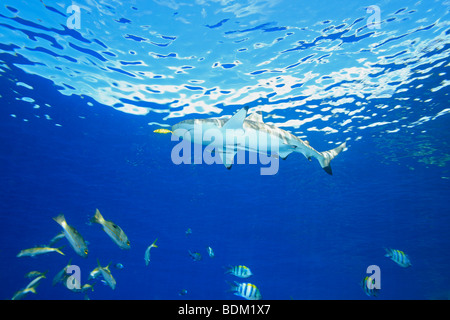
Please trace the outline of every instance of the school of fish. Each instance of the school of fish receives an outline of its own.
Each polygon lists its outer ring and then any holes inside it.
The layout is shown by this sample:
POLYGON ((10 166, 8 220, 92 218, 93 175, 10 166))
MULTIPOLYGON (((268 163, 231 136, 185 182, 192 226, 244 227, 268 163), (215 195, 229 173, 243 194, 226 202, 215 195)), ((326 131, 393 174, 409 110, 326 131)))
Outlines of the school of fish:
MULTIPOLYGON (((97 257, 97 265, 89 274, 88 282, 81 286, 77 279, 71 276, 69 270, 72 266, 72 258, 53 278, 52 285, 54 286, 60 283, 71 291, 84 294, 84 299, 89 299, 88 293, 94 291, 94 286, 99 282, 115 291, 117 283, 111 271, 111 266, 120 271, 124 268, 123 264, 110 262, 106 265, 102 265, 97 257)), ((35 257, 55 252, 62 256, 66 255, 62 250, 64 246, 56 247, 55 244, 63 238, 66 238, 70 246, 78 256, 86 259, 89 253, 88 244, 74 226, 68 223, 64 215, 60 214, 52 219, 61 226, 62 231, 52 238, 47 245, 40 245, 22 250, 17 254, 17 258, 28 257, 35 257)), ((89 225, 98 224, 110 239, 122 250, 130 250, 131 246, 129 239, 121 227, 109 220, 105 219, 97 208, 95 213, 88 223, 89 225)), ((231 286, 228 291, 239 297, 249 300, 259 300, 263 297, 258 287, 254 283, 224 280, 231 286)), ((29 283, 14 293, 11 299, 16 300, 22 299, 30 293, 37 294, 36 289, 49 271, 42 272, 34 270, 25 274, 25 278, 31 279, 29 283)), ((385 248, 385 257, 389 258, 402 268, 407 268, 412 265, 408 255, 401 250, 385 248)), ((377 297, 381 290, 374 277, 365 276, 360 283, 363 292, 370 297, 377 297)), ((251 278, 253 274, 249 267, 240 264, 225 267, 225 274, 242 279, 251 278)), ((145 267, 150 264, 150 252, 152 248, 159 248, 156 244, 158 237, 145 249, 144 256, 145 267)), ((188 250, 189 257, 195 262, 201 261, 203 256, 200 252, 188 250)), ((215 252, 211 246, 206 246, 206 252, 210 259, 215 257, 215 252)), ((177 295, 182 296, 188 295, 188 290, 181 287, 177 295)), ((154 133, 166 134, 172 132, 167 129, 156 129, 154 133)), ((193 231, 189 227, 185 232, 186 237, 190 237, 193 231)))
MULTIPOLYGON (((84 294, 84 299, 89 299, 88 293, 94 291, 94 286, 99 282, 115 291, 117 283, 111 271, 111 266, 120 271, 124 268, 123 264, 110 262, 103 267, 98 258, 96 267, 89 274, 88 283, 81 285, 76 278, 72 277, 68 269, 72 267, 72 258, 53 278, 52 285, 61 284, 73 292, 84 294)), ((66 256, 62 250, 65 246, 56 247, 55 243, 65 237, 76 254, 83 258, 87 258, 89 251, 87 246, 88 244, 74 226, 68 223, 64 215, 60 214, 52 219, 62 227, 62 232, 53 237, 47 244, 21 250, 17 255, 18 258, 27 257, 36 257, 54 252, 66 256)), ((104 218, 97 208, 94 215, 87 224, 99 224, 112 241, 122 250, 131 250, 130 242, 124 231, 115 223, 104 218)), ((260 290, 254 283, 224 280, 231 286, 228 291, 239 297, 249 300, 258 300, 263 299, 260 290)), ((34 270, 25 274, 25 278, 31 279, 29 283, 12 295, 11 300, 19 300, 24 298, 30 293, 37 294, 36 290, 42 280, 47 278, 47 271, 43 272, 34 270)), ((389 248, 385 248, 385 257, 389 258, 399 266, 405 268, 412 266, 409 256, 402 250, 389 248)), ((381 290, 375 279, 366 275, 359 283, 363 291, 369 297, 377 297, 381 290)), ((253 274, 249 267, 239 264, 225 267, 225 274, 244 279, 251 278, 253 274)), ((152 248, 159 248, 156 244, 158 237, 147 248, 144 253, 144 261, 147 267, 150 262, 150 252, 152 248)), ((195 262, 203 260, 200 252, 188 250, 189 257, 195 262)), ((215 252, 211 246, 206 246, 206 252, 210 259, 215 257, 215 252)), ((183 296, 188 295, 188 290, 179 288, 178 295, 183 296)), ((189 227, 185 233, 189 237, 193 232, 189 227)))
MULTIPOLYGON (((28 257, 34 257, 55 252, 61 255, 66 255, 62 250, 64 246, 54 248, 54 244, 64 238, 66 238, 70 246, 79 257, 87 258, 89 252, 88 247, 88 243, 78 231, 75 227, 68 223, 64 215, 60 214, 52 219, 61 226, 62 231, 55 236, 50 240, 48 245, 40 245, 30 248, 22 250, 17 254, 17 258, 28 257)), ((99 282, 110 287, 113 291, 116 287, 116 281, 111 271, 112 261, 104 267, 97 258, 97 265, 89 274, 88 282, 81 286, 77 278, 71 276, 73 267, 71 258, 68 263, 53 277, 52 284, 54 286, 60 283, 71 291, 84 294, 84 299, 89 300, 88 292, 94 291, 94 285, 99 282)), ((104 218, 97 208, 94 216, 89 220, 87 224, 99 224, 103 230, 116 245, 121 249, 126 250, 130 250, 130 242, 124 231, 115 223, 104 218)), ((25 278, 32 279, 27 285, 13 294, 11 300, 19 300, 24 298, 30 293, 37 294, 36 290, 42 279, 46 279, 46 272, 42 272, 34 270, 25 274, 25 278)), ((148 265, 150 261, 150 248, 157 248, 156 243, 157 238, 147 249, 144 254, 145 264, 148 265)), ((123 264, 117 263, 113 265, 116 269, 120 270, 124 268, 123 264)))

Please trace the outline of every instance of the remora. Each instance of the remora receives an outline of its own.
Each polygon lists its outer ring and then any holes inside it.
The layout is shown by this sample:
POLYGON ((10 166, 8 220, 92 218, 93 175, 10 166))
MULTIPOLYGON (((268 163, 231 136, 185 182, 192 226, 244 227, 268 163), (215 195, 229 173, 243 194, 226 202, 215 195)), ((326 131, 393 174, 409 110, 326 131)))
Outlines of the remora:
POLYGON ((244 107, 229 119, 212 118, 206 119, 191 119, 182 121, 176 124, 172 128, 173 134, 195 143, 211 146, 218 152, 223 164, 229 169, 232 167, 234 157, 239 150, 249 151, 272 156, 277 155, 283 160, 294 151, 302 154, 309 160, 316 158, 319 162, 321 166, 328 174, 332 175, 332 170, 330 164, 331 160, 337 156, 346 146, 346 142, 331 150, 320 152, 311 147, 308 141, 303 140, 286 131, 275 126, 264 123, 261 113, 253 113, 247 117, 248 107, 244 107), (226 139, 219 139, 217 134, 209 134, 207 139, 204 133, 209 131, 219 132, 222 137, 226 137, 226 139), (213 142, 211 137, 214 137, 213 142))

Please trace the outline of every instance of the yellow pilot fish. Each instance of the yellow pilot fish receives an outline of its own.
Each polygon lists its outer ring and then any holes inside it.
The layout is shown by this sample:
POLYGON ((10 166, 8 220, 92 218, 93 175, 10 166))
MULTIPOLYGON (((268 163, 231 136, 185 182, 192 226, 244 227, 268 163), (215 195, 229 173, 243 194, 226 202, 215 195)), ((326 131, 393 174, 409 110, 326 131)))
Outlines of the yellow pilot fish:
POLYGON ((67 223, 63 214, 61 214, 56 217, 53 218, 63 229, 65 236, 69 242, 76 253, 82 257, 87 257, 88 251, 87 246, 83 238, 76 229, 68 224, 67 223))
POLYGON ((157 133, 162 134, 172 133, 172 131, 167 129, 159 128, 161 129, 157 129, 153 131, 153 132, 157 133))
POLYGON ((118 226, 112 222, 104 219, 102 215, 100 213, 98 209, 96 209, 96 212, 94 216, 91 220, 91 222, 96 223, 102 225, 103 229, 118 246, 122 249, 130 249, 130 242, 127 237, 123 230, 118 226))

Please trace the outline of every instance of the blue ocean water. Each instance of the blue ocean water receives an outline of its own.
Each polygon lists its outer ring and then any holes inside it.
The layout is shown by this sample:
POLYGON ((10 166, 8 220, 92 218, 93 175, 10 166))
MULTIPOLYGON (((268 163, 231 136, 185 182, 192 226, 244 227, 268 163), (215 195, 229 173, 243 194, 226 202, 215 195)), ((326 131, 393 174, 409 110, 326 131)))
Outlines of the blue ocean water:
POLYGON ((90 299, 210 299, 243 300, 229 292, 229 282, 251 282, 259 288, 263 299, 446 299, 450 298, 449 178, 449 64, 450 38, 449 1, 329 1, 201 0, 182 2, 173 0, 129 1, 80 0, 76 2, 4 0, 0 6, 0 223, 0 298, 9 299, 32 280, 23 277, 29 270, 48 271, 34 293, 30 293, 23 299, 85 299, 85 295, 68 290, 62 283, 52 286, 52 278, 69 262, 80 267, 81 284, 94 283, 94 291, 87 294, 90 299), (153 132, 187 119, 229 116, 246 105, 251 113, 260 110, 266 123, 273 124, 307 141, 318 151, 329 150, 347 140, 347 148, 332 161, 333 176, 326 174, 314 158, 311 163, 298 153, 281 161, 276 175, 261 175, 262 164, 237 164, 230 170, 219 164, 174 164, 170 155, 177 142, 168 135, 153 132), (88 242, 89 254, 85 260, 76 254, 65 238, 56 243, 66 255, 52 253, 34 257, 15 257, 21 250, 48 243, 62 229, 52 218, 62 213, 88 242), (88 224, 96 209, 123 229, 132 244, 130 250, 121 250, 98 225, 88 224), (367 296, 360 285, 371 265, 379 266, 381 288, 377 297, 367 296), (118 283, 114 291, 99 280, 88 281, 89 274, 97 265, 97 258, 103 267, 111 262, 110 270, 118 283), (403 268, 384 256, 386 247, 402 250, 411 258, 412 267, 403 268), (254 275, 244 280, 224 273, 226 265, 246 265, 254 275), (144 251, 157 238, 158 248, 152 248, 150 265, 145 266, 144 251), (188 251, 201 253, 201 261, 193 261, 188 251), (215 257, 208 257, 207 247, 214 249, 215 257))

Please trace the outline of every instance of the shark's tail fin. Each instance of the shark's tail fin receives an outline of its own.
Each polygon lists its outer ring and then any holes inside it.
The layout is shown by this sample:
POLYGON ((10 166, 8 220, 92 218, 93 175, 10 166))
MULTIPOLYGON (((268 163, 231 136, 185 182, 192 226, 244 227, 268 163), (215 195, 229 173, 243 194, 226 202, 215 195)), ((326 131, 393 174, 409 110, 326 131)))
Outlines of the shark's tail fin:
POLYGON ((332 175, 332 170, 330 164, 331 160, 337 156, 345 147, 346 149, 346 141, 339 146, 333 149, 327 151, 321 152, 320 153, 321 157, 318 158, 319 162, 322 167, 328 174, 332 175))

